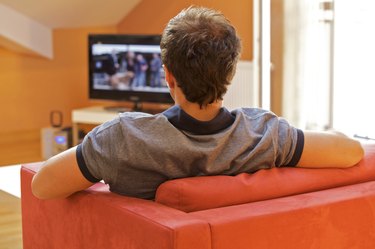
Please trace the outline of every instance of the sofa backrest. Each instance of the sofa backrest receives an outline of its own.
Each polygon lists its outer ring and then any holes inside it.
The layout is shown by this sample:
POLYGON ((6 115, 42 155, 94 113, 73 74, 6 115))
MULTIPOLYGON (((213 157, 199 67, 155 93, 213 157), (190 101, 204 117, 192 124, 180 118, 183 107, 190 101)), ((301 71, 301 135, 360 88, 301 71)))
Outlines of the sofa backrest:
POLYGON ((187 212, 197 211, 264 200, 287 196, 321 190, 375 180, 375 144, 364 144, 365 156, 356 166, 346 169, 337 169, 339 168, 325 169, 287 168, 274 168, 266 170, 260 170, 253 174, 242 173, 236 176, 205 176, 177 179, 168 181, 159 186, 156 195, 155 201, 168 206, 187 212))

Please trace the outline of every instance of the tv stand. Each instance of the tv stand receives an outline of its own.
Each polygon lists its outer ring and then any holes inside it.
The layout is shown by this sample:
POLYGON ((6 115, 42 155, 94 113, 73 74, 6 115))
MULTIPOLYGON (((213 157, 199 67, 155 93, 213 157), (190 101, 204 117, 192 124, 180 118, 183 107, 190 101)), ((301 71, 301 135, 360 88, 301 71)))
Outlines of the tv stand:
POLYGON ((105 111, 119 113, 132 111, 132 109, 128 107, 120 106, 105 106, 107 107, 103 107, 103 108, 105 111))
POLYGON ((157 109, 153 108, 148 108, 144 106, 143 102, 139 101, 134 101, 133 103, 133 107, 131 111, 136 112, 142 112, 147 113, 154 114, 161 113, 159 112, 164 111, 164 109, 158 108, 157 109))
POLYGON ((142 102, 138 101, 134 101, 133 103, 134 103, 133 107, 133 111, 138 111, 136 112, 143 111, 143 106, 142 102))
POLYGON ((164 110, 159 109, 155 109, 145 108, 144 107, 143 103, 139 101, 134 101, 133 103, 133 107, 125 106, 107 106, 103 107, 105 111, 118 113, 127 112, 143 112, 147 113, 154 114, 158 113, 164 110))

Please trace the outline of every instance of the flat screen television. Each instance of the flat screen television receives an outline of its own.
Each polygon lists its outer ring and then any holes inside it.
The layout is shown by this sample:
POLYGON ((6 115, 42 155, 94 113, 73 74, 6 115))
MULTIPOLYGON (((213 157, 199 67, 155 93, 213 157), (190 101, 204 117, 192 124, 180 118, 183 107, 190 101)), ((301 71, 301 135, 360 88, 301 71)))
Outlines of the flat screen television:
POLYGON ((121 101, 129 101, 134 102, 135 109, 139 109, 141 102, 166 103, 173 103, 165 81, 165 75, 162 67, 160 45, 161 35, 136 35, 114 34, 92 34, 88 36, 89 58, 89 99, 95 99, 121 101))

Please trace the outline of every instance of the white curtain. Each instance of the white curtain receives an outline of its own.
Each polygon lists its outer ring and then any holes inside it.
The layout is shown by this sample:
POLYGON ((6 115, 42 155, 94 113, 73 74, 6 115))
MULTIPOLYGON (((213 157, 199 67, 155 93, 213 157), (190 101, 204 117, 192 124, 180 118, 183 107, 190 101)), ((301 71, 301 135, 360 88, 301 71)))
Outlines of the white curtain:
POLYGON ((369 137, 375 139, 375 68, 375 31, 374 27, 375 21, 375 2, 371 0, 358 0, 354 1, 344 0, 339 0, 335 2, 335 50, 334 87, 334 128, 341 130, 348 134, 369 137))
POLYGON ((284 0, 284 33, 284 64, 283 95, 283 116, 290 120, 292 124, 303 129, 322 129, 329 128, 330 124, 330 87, 331 39, 331 28, 332 24, 327 17, 322 15, 329 13, 322 11, 320 4, 321 0, 284 0))

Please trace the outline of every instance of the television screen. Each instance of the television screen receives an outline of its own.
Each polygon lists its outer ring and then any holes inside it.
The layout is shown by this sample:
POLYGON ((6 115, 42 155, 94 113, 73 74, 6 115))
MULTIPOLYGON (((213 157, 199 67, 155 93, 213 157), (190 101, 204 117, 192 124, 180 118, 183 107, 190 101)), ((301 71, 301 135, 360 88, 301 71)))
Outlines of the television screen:
POLYGON ((147 102, 172 103, 173 101, 169 94, 168 88, 165 81, 165 77, 160 56, 160 35, 89 35, 89 85, 91 99, 107 99, 121 101, 147 102))

